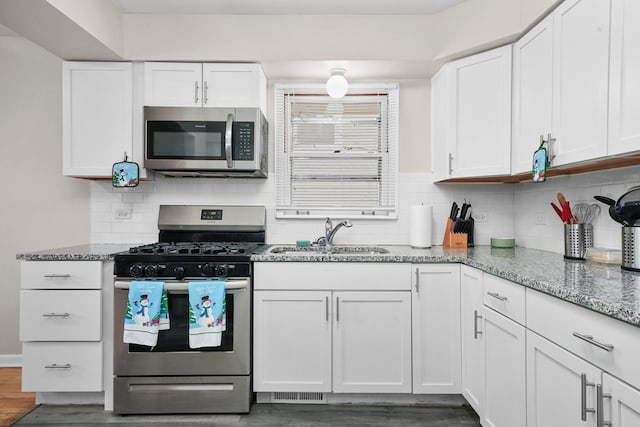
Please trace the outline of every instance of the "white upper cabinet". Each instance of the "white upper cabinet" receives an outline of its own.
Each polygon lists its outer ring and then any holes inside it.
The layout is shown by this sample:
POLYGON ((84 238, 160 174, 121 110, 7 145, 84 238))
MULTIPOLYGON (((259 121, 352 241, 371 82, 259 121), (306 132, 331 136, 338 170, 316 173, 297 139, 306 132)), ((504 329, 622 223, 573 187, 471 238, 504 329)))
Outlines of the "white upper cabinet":
POLYGON ((122 161, 126 152, 130 160, 136 160, 133 155, 132 118, 132 80, 132 63, 96 62, 63 62, 63 175, 69 176, 93 178, 111 178, 113 164, 122 161))
POLYGON ((439 153, 437 148, 434 153, 434 163, 445 164, 446 169, 440 179, 500 175, 510 174, 511 102, 511 46, 505 46, 452 62, 442 71, 449 76, 442 76, 439 81, 434 81, 434 91, 438 104, 433 112, 433 126, 437 131, 432 142, 434 147, 445 143, 444 158, 435 158, 439 153))
POLYGON ((607 152, 608 89, 610 6, 610 1, 596 0, 567 0, 558 7, 554 13, 553 80, 553 126, 552 135, 557 139, 551 152, 557 156, 551 165, 562 165, 605 156, 607 152))
POLYGON ((260 64, 196 63, 174 63, 146 62, 144 66, 145 105, 152 106, 196 107, 258 107, 266 112, 266 80, 260 64))
POLYGON ((513 101, 512 118, 513 124, 512 147, 512 173, 516 174, 531 171, 533 152, 539 148, 541 134, 546 139, 552 128, 552 111, 553 19, 553 15, 549 15, 514 45, 513 56, 513 101))
POLYGON ((202 106, 202 64, 198 63, 158 63, 152 62, 144 64, 144 72, 145 100, 144 105, 153 106, 164 106, 187 107, 202 106))
POLYGON ((549 154, 556 157, 551 161, 551 167, 595 159, 607 155, 608 96, 609 66, 609 36, 610 2, 598 0, 566 0, 556 10, 537 25, 514 45, 513 114, 512 174, 530 172, 533 152, 539 147, 541 135, 546 139, 552 138, 549 154))
POLYGON ((608 154, 617 154, 640 150, 640 24, 640 2, 636 0, 615 0, 612 5, 611 55, 610 72, 609 117, 609 131, 608 154))

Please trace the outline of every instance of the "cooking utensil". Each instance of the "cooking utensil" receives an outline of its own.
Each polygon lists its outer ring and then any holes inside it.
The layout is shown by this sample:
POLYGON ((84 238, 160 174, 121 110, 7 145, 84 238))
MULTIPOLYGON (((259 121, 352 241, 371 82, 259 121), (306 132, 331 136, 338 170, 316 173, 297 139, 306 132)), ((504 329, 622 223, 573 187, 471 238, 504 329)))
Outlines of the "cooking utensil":
POLYGON ((453 221, 456 217, 459 209, 457 203, 454 201, 452 205, 449 218, 453 221))
POLYGON ((551 202, 550 204, 556 213, 563 222, 563 223, 567 223, 566 222, 564 215, 562 211, 555 203, 551 202))
POLYGON ((611 218, 615 221, 621 224, 625 225, 624 222, 615 209, 616 201, 608 197, 604 196, 594 196, 594 199, 599 201, 609 206, 609 207, 608 211, 611 218))
POLYGON ((558 192, 557 195, 558 200, 562 209, 563 216, 563 220, 567 221, 565 223, 571 224, 575 224, 576 222, 575 218, 574 218, 569 204, 564 196, 561 192, 558 192))
POLYGON ((600 206, 596 204, 578 203, 572 208, 572 212, 578 224, 590 224, 600 212, 600 206))

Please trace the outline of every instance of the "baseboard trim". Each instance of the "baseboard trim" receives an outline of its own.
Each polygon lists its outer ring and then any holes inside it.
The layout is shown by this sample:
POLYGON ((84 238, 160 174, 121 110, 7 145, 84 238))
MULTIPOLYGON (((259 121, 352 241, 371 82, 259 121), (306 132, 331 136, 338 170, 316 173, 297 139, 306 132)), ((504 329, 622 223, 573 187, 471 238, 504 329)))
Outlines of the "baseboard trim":
POLYGON ((22 355, 20 354, 7 354, 3 355, 0 355, 0 367, 22 367, 22 355))

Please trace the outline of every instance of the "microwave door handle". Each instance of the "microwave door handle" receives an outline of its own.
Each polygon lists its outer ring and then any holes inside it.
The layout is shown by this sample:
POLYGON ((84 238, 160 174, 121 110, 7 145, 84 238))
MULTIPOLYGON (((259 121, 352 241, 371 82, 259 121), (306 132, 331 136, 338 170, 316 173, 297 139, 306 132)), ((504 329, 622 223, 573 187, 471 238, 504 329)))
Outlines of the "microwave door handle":
POLYGON ((233 114, 228 114, 227 119, 226 125, 225 140, 225 154, 228 168, 233 168, 232 153, 232 127, 234 118, 233 114))

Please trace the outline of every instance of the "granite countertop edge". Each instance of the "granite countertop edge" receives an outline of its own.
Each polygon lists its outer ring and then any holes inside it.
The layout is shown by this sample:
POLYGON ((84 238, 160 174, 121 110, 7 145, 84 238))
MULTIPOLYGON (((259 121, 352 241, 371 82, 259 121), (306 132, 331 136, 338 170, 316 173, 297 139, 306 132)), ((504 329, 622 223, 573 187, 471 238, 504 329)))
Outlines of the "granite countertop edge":
POLYGON ((131 247, 137 245, 132 243, 99 243, 95 244, 87 244, 57 248, 29 252, 19 253, 15 256, 17 260, 32 261, 108 261, 113 260, 114 256, 118 253, 126 251, 131 247))

